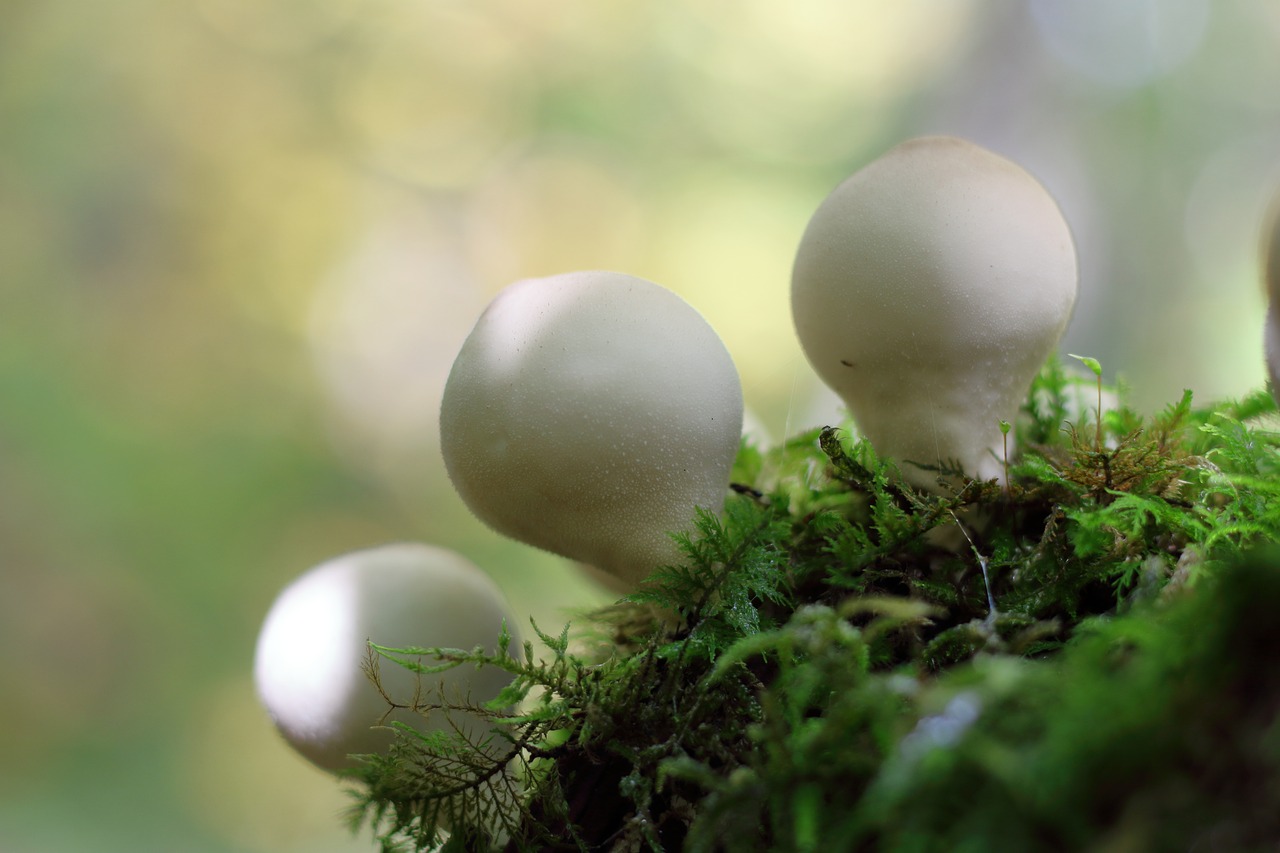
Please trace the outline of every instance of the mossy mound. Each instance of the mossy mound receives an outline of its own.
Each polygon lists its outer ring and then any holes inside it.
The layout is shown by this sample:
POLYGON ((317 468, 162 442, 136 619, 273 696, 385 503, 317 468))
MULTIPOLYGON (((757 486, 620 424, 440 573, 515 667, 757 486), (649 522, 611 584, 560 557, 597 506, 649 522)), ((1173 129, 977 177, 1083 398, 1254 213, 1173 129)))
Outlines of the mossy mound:
POLYGON ((496 724, 486 745, 404 731, 391 756, 371 759, 362 774, 355 820, 372 825, 384 849, 622 850, 837 851, 1272 849, 1280 837, 1280 514, 1280 437, 1264 427, 1276 406, 1267 392, 1201 410, 1189 395, 1148 421, 1121 405, 1090 424, 1070 422, 1096 391, 1052 361, 1041 371, 1017 424, 1007 488, 940 469, 941 495, 913 490, 866 444, 827 427, 765 451, 744 444, 735 469, 735 494, 722 517, 701 517, 698 536, 682 542, 686 563, 658 571, 647 587, 595 619, 601 638, 589 649, 539 632, 550 653, 537 663, 456 650, 382 650, 379 665, 503 667, 514 683, 488 710, 496 724), (517 705, 519 717, 494 710, 517 705))

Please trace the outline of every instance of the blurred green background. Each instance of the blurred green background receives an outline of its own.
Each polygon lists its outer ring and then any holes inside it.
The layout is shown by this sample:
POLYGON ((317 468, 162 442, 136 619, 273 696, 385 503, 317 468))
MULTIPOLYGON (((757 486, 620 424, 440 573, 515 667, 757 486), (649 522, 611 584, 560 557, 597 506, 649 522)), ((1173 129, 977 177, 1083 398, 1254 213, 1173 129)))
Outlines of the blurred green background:
POLYGON ((554 627, 605 597, 562 561, 498 539, 472 519, 449 488, 436 448, 436 408, 452 357, 485 302, 512 279, 599 267, 650 277, 684 296, 719 330, 740 368, 748 406, 774 437, 838 417, 792 340, 787 297, 791 256, 811 211, 842 177, 906 136, 940 131, 966 136, 1024 164, 1056 194, 1078 239, 1081 298, 1064 349, 1092 355, 1133 383, 1136 404, 1152 410, 1191 386, 1203 401, 1261 385, 1258 222, 1280 175, 1280 7, 1268 0, 1090 0, 1076 3, 961 0, 179 0, 8 0, 0 5, 0 851, 341 851, 373 848, 342 827, 343 790, 280 743, 252 695, 251 658, 257 628, 276 591, 305 568, 343 550, 414 538, 458 549, 493 574, 519 613, 554 627))

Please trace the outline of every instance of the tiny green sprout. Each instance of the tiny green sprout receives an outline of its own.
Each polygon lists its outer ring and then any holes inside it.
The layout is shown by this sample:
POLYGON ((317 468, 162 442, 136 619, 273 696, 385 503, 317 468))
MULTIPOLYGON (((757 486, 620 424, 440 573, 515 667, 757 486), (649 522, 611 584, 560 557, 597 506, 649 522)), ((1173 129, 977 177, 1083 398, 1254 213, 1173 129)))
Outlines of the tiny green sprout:
POLYGON ((1098 399, 1096 437, 1096 448, 1100 453, 1102 449, 1102 368, 1100 363, 1097 359, 1068 353, 1068 356, 1081 362, 1094 373, 1097 381, 1097 393, 1098 399))
POLYGON ((1002 435, 1003 447, 1004 490, 1007 497, 1010 489, 1009 481, 1008 460, 1008 437, 1011 427, 1010 422, 1002 419, 999 422, 999 427, 1002 435))
POLYGON ((1094 373, 1094 375, 1100 379, 1102 374, 1102 368, 1100 362, 1096 359, 1089 357, 1072 354, 1068 354, 1068 356, 1081 362, 1094 373))

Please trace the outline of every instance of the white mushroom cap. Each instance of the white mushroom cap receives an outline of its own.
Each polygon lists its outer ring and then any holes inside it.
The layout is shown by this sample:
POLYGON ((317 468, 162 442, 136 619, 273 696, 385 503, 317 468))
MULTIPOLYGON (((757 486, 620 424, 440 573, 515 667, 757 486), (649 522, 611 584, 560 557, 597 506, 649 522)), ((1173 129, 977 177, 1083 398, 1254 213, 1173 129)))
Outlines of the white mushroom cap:
MULTIPOLYGON (((368 654, 367 641, 394 647, 495 648, 505 619, 512 637, 513 654, 520 648, 500 591, 482 571, 454 552, 421 544, 396 544, 342 555, 311 569, 286 587, 271 606, 257 641, 254 676, 259 697, 287 742, 312 763, 334 772, 355 766, 351 754, 384 753, 394 737, 389 729, 377 727, 399 721, 421 729, 449 730, 455 725, 483 740, 490 725, 464 712, 431 712, 427 717, 405 710, 388 714, 389 706, 362 668, 368 654)), ((511 675, 496 668, 458 667, 437 675, 421 677, 390 661, 379 665, 381 684, 397 703, 412 703, 417 690, 422 702, 455 701, 487 702, 511 682, 511 675)))
POLYGON ((799 339, 814 370, 848 405, 859 428, 881 454, 895 458, 908 479, 928 488, 937 476, 904 463, 938 464, 957 461, 968 475, 988 479, 1002 476, 1000 420, 1012 422, 1031 382, 1068 324, 1077 291, 1077 261, 1069 229, 1052 197, 1032 176, 1015 164, 970 142, 950 137, 924 137, 903 142, 841 183, 815 212, 802 239, 793 270, 792 308, 799 339))
POLYGON ((715 513, 721 511, 742 429, 743 401, 738 375, 723 343, 703 318, 675 294, 647 280, 612 272, 578 272, 516 282, 499 294, 482 315, 457 356, 445 388, 441 412, 442 451, 447 470, 462 499, 480 519, 505 535, 606 571, 630 586, 639 583, 658 566, 680 561, 669 533, 690 530, 698 506, 715 513))

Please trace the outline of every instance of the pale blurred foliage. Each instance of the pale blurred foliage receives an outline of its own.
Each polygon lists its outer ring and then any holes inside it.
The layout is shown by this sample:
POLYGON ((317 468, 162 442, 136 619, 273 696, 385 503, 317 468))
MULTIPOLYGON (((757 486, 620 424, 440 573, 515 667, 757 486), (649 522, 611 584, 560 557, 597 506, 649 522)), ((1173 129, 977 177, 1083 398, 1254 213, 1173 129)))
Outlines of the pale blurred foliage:
POLYGON ((719 329, 738 365, 758 429, 777 437, 842 416, 805 364, 789 327, 788 280, 793 250, 812 210, 838 180, 900 139, 927 131, 962 134, 1022 162, 1056 193, 1078 239, 1083 274, 1080 306, 1065 346, 1131 378, 1140 406, 1159 407, 1189 385, 1204 400, 1261 384, 1257 219, 1280 178, 1280 11, 1268 0, 1105 2, 746 0, 199 0, 13 1, 0 8, 0 643, 0 850, 31 851, 370 850, 344 835, 341 788, 287 751, 256 707, 247 676, 256 629, 275 592, 305 568, 340 551, 400 539, 423 539, 457 549, 491 571, 518 611, 551 628, 607 597, 562 561, 498 539, 473 520, 450 490, 436 448, 436 409, 453 354, 486 301, 511 280, 591 267, 646 276, 679 292, 719 329))

